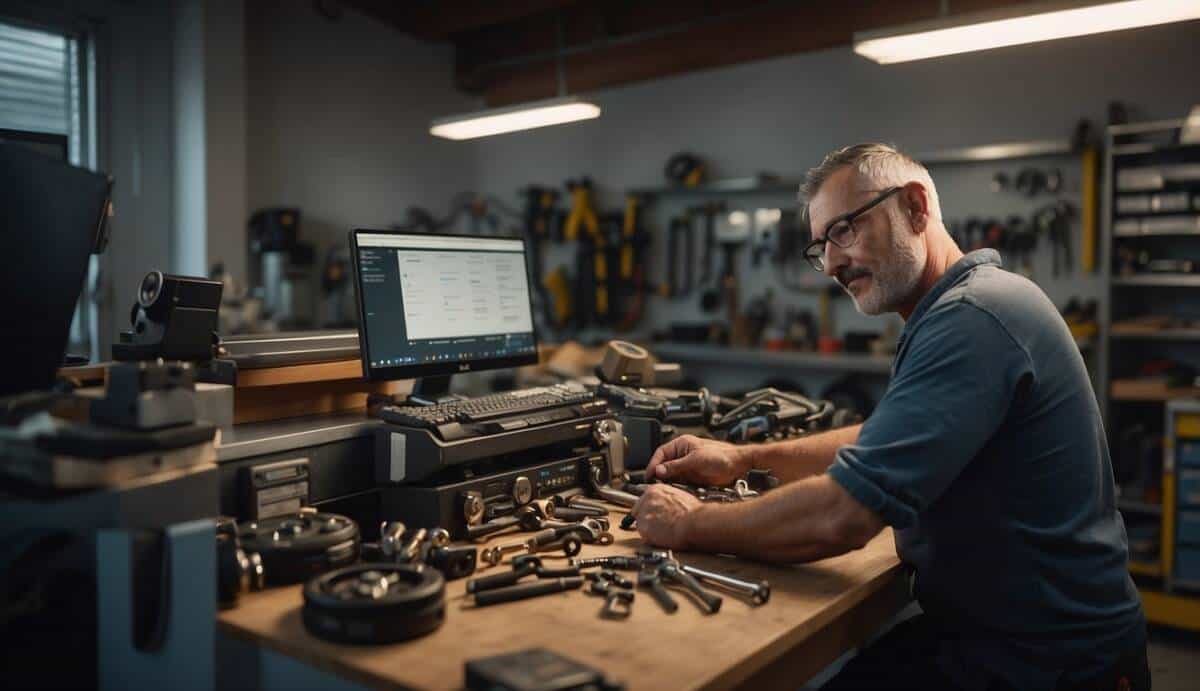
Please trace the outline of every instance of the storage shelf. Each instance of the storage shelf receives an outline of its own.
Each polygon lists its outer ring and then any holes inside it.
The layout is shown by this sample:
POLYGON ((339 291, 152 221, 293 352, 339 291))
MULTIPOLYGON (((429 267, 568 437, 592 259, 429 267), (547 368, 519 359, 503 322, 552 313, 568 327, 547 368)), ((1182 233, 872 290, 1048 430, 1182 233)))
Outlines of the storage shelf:
POLYGON ((1128 570, 1133 574, 1154 577, 1162 577, 1162 572, 1161 564, 1154 562, 1143 562, 1130 560, 1128 563, 1128 570))
POLYGON ((694 187, 678 186, 670 186, 634 188, 627 191, 631 194, 650 197, 673 196, 693 196, 747 194, 780 194, 789 193, 793 196, 798 193, 801 180, 797 178, 773 178, 750 177, 711 181, 694 187))
POLYGON ((1163 379, 1118 379, 1112 381, 1110 389, 1111 398, 1115 401, 1131 401, 1157 402, 1185 398, 1200 398, 1200 388, 1192 387, 1169 388, 1163 379))
POLYGON ((1001 143, 932 151, 918 154, 913 157, 924 164, 947 164, 1002 160, 1054 155, 1064 155, 1073 152, 1070 139, 1054 139, 1052 140, 1032 140, 1001 143))
POLYGON ((1123 511, 1155 515, 1161 515, 1162 511, 1162 505, 1160 504, 1125 498, 1120 498, 1118 501, 1118 508, 1123 511))
POLYGON ((1133 329, 1123 330, 1114 325, 1110 332, 1111 336, 1114 340, 1143 341, 1200 341, 1200 329, 1182 328, 1171 328, 1156 330, 1133 329))
POLYGON ((796 351, 772 351, 749 348, 734 348, 704 344, 675 343, 666 342, 653 344, 653 351, 660 360, 666 361, 715 362, 739 365, 768 366, 799 369, 860 372, 874 374, 891 375, 892 357, 866 354, 843 353, 831 354, 796 351))
POLYGON ((1186 274, 1143 274, 1139 275, 1115 276, 1112 280, 1113 286, 1171 287, 1200 287, 1200 275, 1186 274))

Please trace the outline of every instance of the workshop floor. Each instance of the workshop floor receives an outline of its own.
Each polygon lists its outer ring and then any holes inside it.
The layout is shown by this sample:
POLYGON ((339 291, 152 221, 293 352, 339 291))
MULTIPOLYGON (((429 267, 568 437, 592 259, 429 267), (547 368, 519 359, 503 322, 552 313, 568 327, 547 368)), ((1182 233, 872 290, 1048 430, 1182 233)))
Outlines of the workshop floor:
MULTIPOLYGON (((1200 677, 1200 634, 1166 627, 1151 626, 1149 630, 1148 653, 1154 691, 1195 691, 1200 685, 1197 681, 1200 677)), ((802 691, 816 690, 836 673, 851 655, 845 655, 814 679, 802 687, 802 691)))
POLYGON ((1162 627, 1151 627, 1149 633, 1148 655, 1151 669, 1153 687, 1155 691, 1192 691, 1197 688, 1200 677, 1200 634, 1162 627))

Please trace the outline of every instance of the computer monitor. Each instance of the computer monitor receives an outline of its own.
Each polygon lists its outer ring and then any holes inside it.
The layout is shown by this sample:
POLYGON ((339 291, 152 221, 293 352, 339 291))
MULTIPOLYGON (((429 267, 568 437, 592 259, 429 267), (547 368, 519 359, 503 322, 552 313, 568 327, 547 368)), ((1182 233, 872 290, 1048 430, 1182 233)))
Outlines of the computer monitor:
POLYGON ((41 154, 66 163, 69 158, 69 141, 66 135, 10 129, 0 128, 0 143, 10 142, 27 148, 41 154))
POLYGON ((85 281, 90 256, 104 234, 112 184, 110 177, 72 166, 10 141, 0 141, 0 294, 5 299, 0 314, 0 332, 6 340, 5 356, 0 363, 0 397, 49 388, 54 383, 68 343, 72 315, 85 281))
POLYGON ((515 238, 424 234, 360 229, 349 232, 356 283, 360 345, 364 376, 370 381, 438 377, 457 373, 535 364, 538 358, 525 241, 515 238))

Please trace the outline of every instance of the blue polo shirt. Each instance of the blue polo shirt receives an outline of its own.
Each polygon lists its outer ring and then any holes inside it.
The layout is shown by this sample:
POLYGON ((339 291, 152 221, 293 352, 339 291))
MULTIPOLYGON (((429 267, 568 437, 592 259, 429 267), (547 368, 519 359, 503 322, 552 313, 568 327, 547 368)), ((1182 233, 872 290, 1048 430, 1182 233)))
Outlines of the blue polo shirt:
POLYGON ((1127 570, 1127 541, 1123 521, 1115 505, 1113 473, 1099 408, 1077 345, 1055 307, 1033 282, 1001 269, 999 255, 991 249, 971 252, 953 265, 916 307, 902 332, 888 390, 852 445, 841 448, 828 472, 843 488, 894 528, 898 555, 915 573, 914 592, 923 609, 944 627, 938 658, 941 668, 965 688, 983 687, 995 676, 1020 689, 1053 689, 1058 681, 1076 682, 1097 673, 1145 638, 1145 622, 1137 592, 1127 570))

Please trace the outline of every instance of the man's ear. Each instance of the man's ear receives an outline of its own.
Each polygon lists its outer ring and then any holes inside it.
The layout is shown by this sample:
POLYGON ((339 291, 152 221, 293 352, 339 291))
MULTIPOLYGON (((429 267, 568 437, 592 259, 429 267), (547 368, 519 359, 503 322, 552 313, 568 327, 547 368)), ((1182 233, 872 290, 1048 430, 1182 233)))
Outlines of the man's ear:
POLYGON ((901 209, 909 220, 914 233, 921 234, 927 229, 929 218, 929 200, 926 188, 919 182, 914 181, 906 184, 899 193, 901 209))

